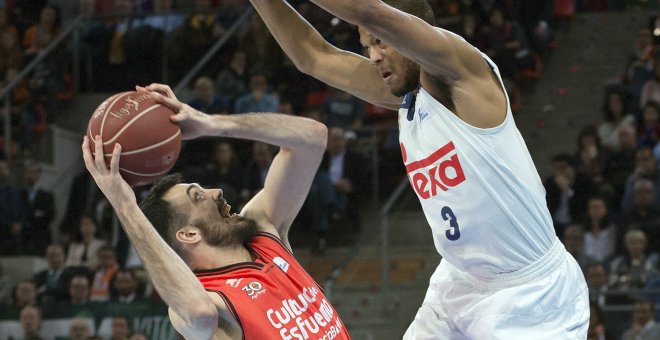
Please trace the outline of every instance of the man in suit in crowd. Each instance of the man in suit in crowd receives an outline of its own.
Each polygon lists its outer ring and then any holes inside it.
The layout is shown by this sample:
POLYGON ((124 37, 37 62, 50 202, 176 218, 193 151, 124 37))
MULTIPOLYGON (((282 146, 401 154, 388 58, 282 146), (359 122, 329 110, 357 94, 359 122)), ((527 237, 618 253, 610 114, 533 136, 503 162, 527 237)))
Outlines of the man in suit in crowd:
POLYGON ((31 254, 40 256, 45 253, 46 248, 51 242, 50 224, 53 220, 55 211, 54 204, 54 198, 52 193, 43 189, 39 185, 39 180, 41 176, 41 168, 37 163, 31 162, 26 163, 24 177, 25 175, 26 186, 23 190, 23 197, 27 206, 27 219, 28 227, 26 231, 27 243, 30 249, 28 250, 31 254))
POLYGON ((73 270, 64 266, 65 255, 63 246, 56 244, 52 244, 47 247, 45 254, 48 264, 48 268, 36 273, 33 278, 37 291, 37 296, 39 303, 44 304, 64 300, 67 294, 68 283, 72 275, 73 270))

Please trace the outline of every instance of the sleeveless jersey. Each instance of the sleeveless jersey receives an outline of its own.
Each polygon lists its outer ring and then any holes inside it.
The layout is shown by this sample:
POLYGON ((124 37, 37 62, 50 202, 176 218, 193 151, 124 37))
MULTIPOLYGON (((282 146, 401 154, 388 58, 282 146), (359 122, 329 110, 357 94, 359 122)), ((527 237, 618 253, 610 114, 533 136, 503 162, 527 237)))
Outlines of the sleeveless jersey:
MULTIPOLYGON (((432 230, 434 243, 443 260, 463 271, 481 277, 488 278, 496 274, 516 271, 531 264, 548 252, 556 239, 551 218, 546 205, 545 190, 523 139, 514 122, 507 95, 507 109, 505 121, 497 127, 486 129, 476 128, 463 121, 421 87, 416 95, 411 93, 405 96, 399 111, 400 145, 408 178, 421 203, 423 210, 432 230)), ((487 62, 504 88, 497 67, 484 55, 487 62)), ((500 106, 491 110, 502 110, 500 106)))
POLYGON ((259 257, 253 262, 244 262, 216 269, 195 271, 195 274, 207 291, 217 292, 224 301, 242 329, 244 339, 268 340, 273 339, 310 339, 337 340, 350 339, 347 330, 337 313, 324 295, 320 286, 306 272, 280 240, 271 234, 260 232, 248 246, 259 257))

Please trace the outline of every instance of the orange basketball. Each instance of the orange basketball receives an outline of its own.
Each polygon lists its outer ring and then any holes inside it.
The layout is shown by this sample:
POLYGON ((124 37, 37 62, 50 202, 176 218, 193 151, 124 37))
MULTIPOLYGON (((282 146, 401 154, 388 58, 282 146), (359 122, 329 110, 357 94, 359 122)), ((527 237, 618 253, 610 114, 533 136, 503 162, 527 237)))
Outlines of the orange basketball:
POLYGON ((107 99, 98 106, 89 122, 87 132, 92 153, 94 153, 94 137, 99 134, 102 138, 106 164, 110 164, 110 160, 115 143, 119 143, 122 147, 119 167, 122 177, 132 186, 139 186, 152 183, 165 176, 174 165, 179 155, 181 147, 181 132, 178 126, 170 121, 170 116, 174 114, 169 108, 157 102, 151 93, 130 91, 117 94, 107 99))

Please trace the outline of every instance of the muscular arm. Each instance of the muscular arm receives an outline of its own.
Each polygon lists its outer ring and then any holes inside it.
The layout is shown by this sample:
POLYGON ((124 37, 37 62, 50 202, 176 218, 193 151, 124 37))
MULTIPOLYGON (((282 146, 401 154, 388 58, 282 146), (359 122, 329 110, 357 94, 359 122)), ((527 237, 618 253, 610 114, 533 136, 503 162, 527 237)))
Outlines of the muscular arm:
POLYGON ((303 204, 322 158, 327 142, 327 128, 322 124, 310 119, 274 113, 257 113, 228 116, 211 116, 208 134, 213 135, 255 140, 279 146, 281 148, 270 166, 263 190, 256 195, 243 209, 242 215, 256 220, 259 226, 278 235, 284 243, 288 244, 287 232, 290 226, 303 204))
POLYGON ((364 28, 384 43, 421 66, 421 84, 437 98, 439 97, 432 91, 438 79, 450 85, 459 117, 470 124, 479 127, 492 127, 500 124, 505 115, 505 99, 502 88, 492 73, 479 51, 457 35, 443 29, 432 26, 419 18, 396 9, 378 0, 310 0, 340 18, 364 28), (501 108, 497 114, 493 115, 493 107, 501 108))
POLYGON ((292 60, 300 71, 310 75, 329 85, 343 90, 373 104, 392 109, 398 109, 401 99, 391 94, 368 59, 353 53, 338 49, 325 41, 321 35, 284 0, 250 0, 281 47, 292 60))

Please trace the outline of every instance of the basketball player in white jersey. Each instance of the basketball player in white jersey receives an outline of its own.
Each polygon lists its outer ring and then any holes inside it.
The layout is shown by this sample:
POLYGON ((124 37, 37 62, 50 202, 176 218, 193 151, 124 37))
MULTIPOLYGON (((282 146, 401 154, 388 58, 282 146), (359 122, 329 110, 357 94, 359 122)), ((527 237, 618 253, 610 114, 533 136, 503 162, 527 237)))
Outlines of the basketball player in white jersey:
POLYGON ((433 26, 434 15, 426 0, 310 0, 340 18, 359 26, 360 39, 368 58, 335 48, 283 0, 251 0, 278 42, 301 71, 374 104, 399 110, 400 144, 410 183, 417 194, 431 228, 435 245, 443 259, 433 275, 423 303, 403 339, 586 339, 589 316, 588 291, 579 267, 554 234, 551 217, 546 207, 544 188, 523 140, 515 124, 498 69, 490 59, 457 35, 433 26))

